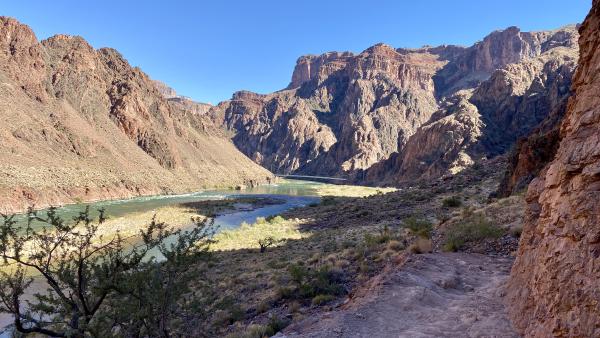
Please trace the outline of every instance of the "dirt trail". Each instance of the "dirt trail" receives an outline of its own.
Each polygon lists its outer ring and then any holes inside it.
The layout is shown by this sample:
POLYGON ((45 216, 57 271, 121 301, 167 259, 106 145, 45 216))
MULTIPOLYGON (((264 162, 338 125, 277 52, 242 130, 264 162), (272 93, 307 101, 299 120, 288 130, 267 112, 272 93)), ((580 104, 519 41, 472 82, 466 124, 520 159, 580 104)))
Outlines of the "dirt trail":
POLYGON ((275 337, 281 338, 304 337, 367 337, 371 338, 400 337, 420 338, 425 337, 520 337, 514 331, 508 319, 504 303, 504 285, 510 271, 512 259, 462 253, 436 253, 410 256, 404 264, 386 273, 374 288, 361 297, 357 297, 338 309, 305 319, 291 326, 275 337))

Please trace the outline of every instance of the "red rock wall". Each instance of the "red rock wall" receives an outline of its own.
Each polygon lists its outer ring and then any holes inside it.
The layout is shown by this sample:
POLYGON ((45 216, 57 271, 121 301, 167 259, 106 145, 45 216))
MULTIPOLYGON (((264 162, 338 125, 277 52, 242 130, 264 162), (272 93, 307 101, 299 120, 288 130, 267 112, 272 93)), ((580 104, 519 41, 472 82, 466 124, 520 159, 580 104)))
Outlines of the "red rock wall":
POLYGON ((513 324, 527 337, 600 337, 600 0, 594 0, 592 9, 580 29, 580 60, 573 82, 574 95, 570 99, 561 130, 562 139, 556 157, 530 185, 527 196, 528 213, 516 260, 511 275, 508 291, 508 301, 513 324))

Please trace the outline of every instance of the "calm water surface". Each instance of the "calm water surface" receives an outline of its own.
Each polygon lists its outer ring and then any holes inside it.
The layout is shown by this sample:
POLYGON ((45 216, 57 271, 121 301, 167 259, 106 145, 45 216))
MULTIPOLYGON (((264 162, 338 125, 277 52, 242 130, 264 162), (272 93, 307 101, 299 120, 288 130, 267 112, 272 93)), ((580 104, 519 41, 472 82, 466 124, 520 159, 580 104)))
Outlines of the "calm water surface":
MULTIPOLYGON (((208 190, 178 195, 162 195, 141 197, 119 200, 102 201, 84 204, 67 205, 57 209, 58 215, 64 219, 69 220, 76 216, 89 205, 92 216, 98 216, 97 209, 104 208, 108 218, 125 217, 129 214, 155 210, 162 207, 178 205, 178 204, 208 200, 219 200, 231 198, 256 197, 268 197, 282 199, 285 203, 265 206, 254 210, 243 210, 216 217, 215 224, 219 226, 219 230, 237 228, 242 222, 254 223, 257 217, 267 217, 281 213, 292 208, 305 206, 320 201, 316 189, 325 183, 296 180, 283 180, 277 184, 263 185, 243 190, 208 190)), ((24 222, 26 219, 26 215, 18 215, 16 220, 24 222)), ((44 209, 37 213, 44 217, 44 209)))

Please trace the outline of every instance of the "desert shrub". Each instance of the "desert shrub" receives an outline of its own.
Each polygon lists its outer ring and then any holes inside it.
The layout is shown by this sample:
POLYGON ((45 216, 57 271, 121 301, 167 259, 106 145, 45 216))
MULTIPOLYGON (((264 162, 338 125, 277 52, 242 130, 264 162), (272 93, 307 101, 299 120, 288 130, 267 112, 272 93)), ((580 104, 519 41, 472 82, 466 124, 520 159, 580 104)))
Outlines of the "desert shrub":
POLYGON ((469 242, 474 242, 489 238, 498 238, 503 234, 503 230, 491 224, 491 223, 482 213, 474 213, 459 223, 454 224, 447 229, 445 233, 445 238, 443 248, 446 251, 457 251, 464 247, 465 244, 469 242))
POLYGON ((274 316, 270 318, 269 322, 266 327, 265 333, 266 334, 264 335, 269 337, 274 335, 278 332, 282 330, 290 324, 290 320, 288 319, 283 319, 277 316, 274 316))
POLYGON ((459 196, 452 196, 444 199, 443 198, 442 205, 443 207, 452 208, 460 207, 462 205, 462 201, 459 196))
POLYGON ((428 253, 432 251, 432 243, 430 239, 426 238, 419 237, 416 241, 409 246, 409 251, 412 253, 417 254, 428 253))
POLYGON ((227 335, 226 338, 257 338, 270 337, 274 335, 278 332, 282 330, 290 324, 290 320, 286 319, 282 319, 277 316, 272 316, 266 325, 259 325, 255 324, 251 325, 246 329, 244 333, 232 334, 227 335))
POLYGON ((299 264, 294 264, 287 267, 292 281, 296 284, 294 289, 280 289, 280 294, 283 298, 306 299, 310 299, 320 295, 324 295, 337 296, 345 293, 345 289, 342 283, 344 278, 343 274, 340 270, 334 269, 329 266, 325 265, 315 269, 311 269, 299 264))
POLYGON ((392 240, 388 242, 387 248, 394 251, 400 251, 404 249, 405 248, 404 244, 397 240, 392 240))
POLYGON ((393 239, 393 235, 389 227, 386 224, 379 232, 375 234, 369 233, 364 233, 364 243, 366 247, 371 248, 379 244, 386 243, 393 239))
POLYGON ((258 243, 260 248, 260 252, 263 253, 265 252, 267 248, 277 243, 277 242, 272 236, 268 236, 268 237, 261 239, 258 240, 258 243))
POLYGON ((115 331, 127 336, 181 336, 179 323, 181 318, 193 313, 201 315, 210 311, 208 302, 198 298, 182 301, 182 297, 191 291, 190 282, 201 280, 202 276, 189 266, 210 259, 209 247, 214 231, 212 220, 192 219, 196 226, 187 231, 179 230, 153 218, 140 232, 140 241, 131 243, 117 233, 113 238, 103 236, 100 230, 106 220, 104 210, 100 210, 97 219, 91 216, 89 206, 70 222, 64 221, 57 213, 56 208, 51 208, 43 214, 30 210, 27 215, 28 222, 24 227, 16 222, 13 216, 2 215, 0 226, 0 312, 12 313, 16 330, 22 333, 60 337, 112 336, 115 331), (24 292, 33 280, 26 273, 26 267, 36 271, 49 287, 44 294, 37 294, 30 300, 23 299, 24 292), (32 228, 33 221, 46 225, 39 229, 32 228), (158 261, 154 252, 159 253, 163 259, 158 261), (27 311, 23 314, 22 306, 27 306, 27 311), (176 240, 168 243, 169 238, 176 240))
POLYGON ((242 320, 245 316, 245 312, 242 308, 236 301, 233 297, 227 296, 215 303, 215 309, 222 310, 225 314, 223 318, 224 323, 222 324, 228 325, 240 320, 242 320))
POLYGON ((321 198, 321 205, 326 206, 334 205, 338 203, 338 199, 332 196, 325 196, 321 198))
POLYGON ((256 309, 257 313, 262 313, 266 312, 270 309, 272 308, 272 304, 270 301, 266 300, 258 304, 257 308, 256 309))
POLYGON ((431 232, 433 229, 433 224, 427 220, 422 218, 419 218, 415 216, 411 216, 411 217, 404 219, 403 223, 405 227, 409 229, 411 233, 417 236, 424 238, 431 238, 431 232))
POLYGON ((319 294, 312 299, 312 304, 318 306, 322 305, 331 301, 335 299, 335 297, 331 295, 329 295, 319 294))

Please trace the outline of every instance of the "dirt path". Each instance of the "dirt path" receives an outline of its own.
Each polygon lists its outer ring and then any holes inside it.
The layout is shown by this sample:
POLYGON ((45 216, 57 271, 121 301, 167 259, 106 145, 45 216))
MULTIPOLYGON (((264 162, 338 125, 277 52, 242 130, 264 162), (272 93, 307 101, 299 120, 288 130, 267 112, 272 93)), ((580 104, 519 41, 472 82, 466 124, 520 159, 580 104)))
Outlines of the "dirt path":
POLYGON ((366 337, 370 338, 401 337, 419 338, 424 337, 520 337, 513 330, 507 317, 503 302, 504 286, 512 263, 511 259, 464 253, 437 253, 410 256, 404 265, 386 273, 378 283, 362 297, 357 297, 338 309, 305 319, 289 327, 275 337, 366 337))

